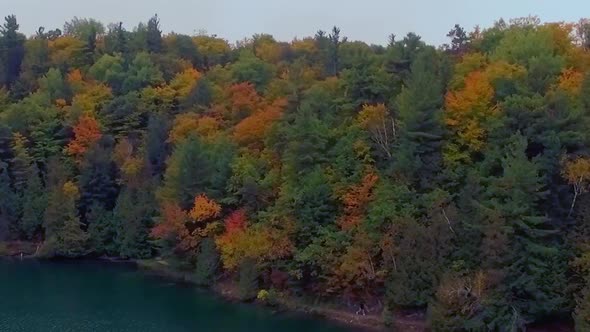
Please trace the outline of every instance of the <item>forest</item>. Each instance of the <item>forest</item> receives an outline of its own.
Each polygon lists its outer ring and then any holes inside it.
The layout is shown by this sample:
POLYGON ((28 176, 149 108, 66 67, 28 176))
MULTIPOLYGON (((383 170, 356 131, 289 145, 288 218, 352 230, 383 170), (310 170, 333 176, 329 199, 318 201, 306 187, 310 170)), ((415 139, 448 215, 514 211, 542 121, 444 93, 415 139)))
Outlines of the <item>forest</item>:
POLYGON ((61 29, 49 30, 42 27, 31 37, 20 33, 16 16, 6 16, 0 34, 0 240, 38 243, 38 257, 116 257, 126 259, 163 258, 180 269, 192 272, 199 283, 206 287, 225 277, 235 279, 243 299, 278 296, 312 296, 323 301, 355 301, 379 306, 385 324, 393 323, 399 310, 424 310, 431 330, 516 331, 536 322, 556 320, 573 321, 577 331, 590 331, 590 21, 543 23, 536 16, 497 21, 493 26, 467 31, 457 24, 448 32, 449 44, 432 47, 413 32, 401 37, 391 34, 387 46, 348 40, 337 27, 285 43, 263 33, 234 43, 204 32, 193 35, 163 33, 158 16, 127 30, 122 23, 106 25, 93 19, 74 18, 61 29))

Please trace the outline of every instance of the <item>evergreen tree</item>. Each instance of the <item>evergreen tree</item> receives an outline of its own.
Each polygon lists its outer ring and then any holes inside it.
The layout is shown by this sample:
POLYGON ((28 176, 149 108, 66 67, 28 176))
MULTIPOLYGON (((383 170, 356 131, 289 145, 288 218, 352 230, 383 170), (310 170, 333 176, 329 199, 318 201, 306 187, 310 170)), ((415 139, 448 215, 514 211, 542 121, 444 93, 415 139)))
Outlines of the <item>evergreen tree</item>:
POLYGON ((149 258, 152 254, 152 249, 149 240, 150 229, 154 212, 154 200, 153 195, 149 186, 145 185, 139 188, 127 187, 122 190, 117 200, 116 206, 113 212, 113 216, 116 227, 116 236, 115 240, 121 257, 128 258, 149 258))
POLYGON ((119 188, 117 181, 117 171, 116 166, 112 159, 114 140, 108 136, 102 136, 98 142, 84 155, 84 159, 80 168, 80 175, 79 179, 81 191, 80 206, 81 213, 85 216, 86 211, 92 206, 99 202, 106 210, 112 210, 114 207, 119 188))
POLYGON ((13 142, 12 146, 13 156, 10 167, 13 180, 13 187, 20 195, 23 192, 28 178, 32 175, 32 159, 28 151, 26 146, 28 142, 26 138, 19 134, 15 134, 13 138, 13 142))
POLYGON ((160 29, 160 21, 157 15, 155 15, 149 19, 147 26, 146 37, 147 50, 152 53, 159 53, 163 51, 162 33, 160 29))
POLYGON ((0 193, 3 193, 0 196, 0 240, 6 240, 16 236, 15 231, 18 215, 18 210, 17 201, 18 197, 11 187, 7 164, 0 162, 0 193))
POLYGON ((20 222, 20 227, 22 231, 27 239, 33 239, 41 233, 41 229, 45 212, 48 202, 48 195, 39 175, 39 172, 36 166, 32 166, 32 170, 27 180, 26 185, 21 197, 22 201, 22 214, 20 222))
POLYGON ((488 191, 484 196, 488 199, 482 203, 489 209, 487 214, 497 213, 508 237, 510 247, 502 261, 492 263, 492 268, 499 269, 503 278, 496 290, 505 302, 490 313, 488 325, 498 327, 517 326, 525 321, 537 319, 557 310, 565 303, 561 290, 565 287, 564 270, 559 267, 558 244, 554 237, 555 231, 543 211, 541 203, 546 195, 543 179, 539 172, 539 167, 537 163, 528 159, 526 153, 527 139, 520 135, 514 135, 502 161, 502 176, 490 179, 488 191), (506 306, 512 307, 510 311, 506 306))
POLYGON ((432 188, 436 185, 435 178, 440 172, 442 165, 441 149, 443 132, 441 120, 442 91, 435 67, 436 55, 432 48, 427 48, 421 52, 411 66, 411 73, 402 91, 397 99, 397 105, 399 116, 399 136, 396 149, 394 168, 412 183, 416 183, 422 189, 432 188))
POLYGON ((220 264, 220 255, 217 249, 214 239, 210 238, 205 238, 200 243, 196 258, 196 270, 195 279, 198 285, 209 286, 213 283, 215 276, 220 264))
POLYGON ((114 54, 123 54, 127 55, 128 51, 128 32, 124 29, 122 21, 120 22, 109 26, 109 30, 107 34, 104 39, 105 41, 105 48, 107 53, 114 54))
POLYGON ((170 122, 167 116, 158 113, 150 115, 147 127, 147 132, 145 140, 147 160, 153 175, 163 176, 166 160, 170 152, 170 148, 167 140, 170 127, 170 122))
POLYGON ((216 199, 221 197, 226 188, 226 184, 230 174, 230 167, 233 156, 233 151, 232 146, 224 142, 219 142, 207 144, 195 137, 191 137, 176 146, 168 162, 168 166, 164 178, 164 184, 160 191, 160 196, 166 200, 177 202, 185 209, 189 209, 194 201, 195 196, 201 193, 205 193, 209 197, 216 199))
POLYGON ((239 267, 239 279, 238 283, 239 297, 242 301, 248 301, 254 299, 257 295, 259 284, 259 272, 257 264, 255 260, 251 259, 246 259, 239 267))
POLYGON ((98 255, 116 256, 119 252, 114 240, 117 234, 112 211, 106 210, 102 204, 96 201, 89 209, 86 214, 86 218, 88 225, 88 230, 90 249, 98 255))
POLYGON ((45 241, 40 252, 43 256, 55 257, 78 257, 87 254, 87 244, 88 236, 81 228, 81 224, 79 219, 76 205, 76 201, 79 195, 77 187, 71 182, 63 182, 63 186, 55 186, 49 194, 47 207, 44 216, 45 241))
POLYGON ((212 100, 212 90, 210 82, 205 78, 200 78, 183 102, 183 108, 188 111, 195 109, 199 112, 206 111, 210 107, 212 100))
POLYGON ((0 69, 0 79, 1 85, 5 85, 10 88, 13 83, 17 80, 20 73, 22 63, 25 53, 24 42, 25 44, 25 37, 18 32, 19 26, 15 15, 11 15, 6 17, 5 18, 5 22, 0 29, 0 60, 2 65, 0 69))

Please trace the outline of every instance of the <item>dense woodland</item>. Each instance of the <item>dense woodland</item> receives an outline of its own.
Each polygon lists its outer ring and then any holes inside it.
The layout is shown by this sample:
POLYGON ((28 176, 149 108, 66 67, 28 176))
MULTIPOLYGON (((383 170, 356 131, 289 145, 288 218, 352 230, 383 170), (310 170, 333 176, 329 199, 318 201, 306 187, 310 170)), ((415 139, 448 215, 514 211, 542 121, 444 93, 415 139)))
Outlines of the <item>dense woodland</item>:
POLYGON ((236 278, 243 299, 270 295, 313 296, 324 301, 382 303, 384 322, 391 323, 400 309, 425 309, 432 330, 482 330, 515 331, 542 320, 574 320, 578 331, 590 331, 590 147, 590 22, 541 24, 535 17, 499 21, 492 27, 467 31, 456 25, 448 34, 450 44, 436 47, 425 44, 418 35, 390 36, 387 47, 348 40, 337 29, 284 43, 264 33, 233 44, 212 34, 163 34, 157 15, 128 31, 122 24, 104 25, 92 19, 75 18, 56 31, 40 28, 32 37, 21 34, 15 16, 8 16, 0 30, 0 191, 0 236, 3 240, 40 243, 38 255, 49 257, 107 256, 135 259, 159 257, 194 273, 196 281, 207 286, 222 278, 236 278))

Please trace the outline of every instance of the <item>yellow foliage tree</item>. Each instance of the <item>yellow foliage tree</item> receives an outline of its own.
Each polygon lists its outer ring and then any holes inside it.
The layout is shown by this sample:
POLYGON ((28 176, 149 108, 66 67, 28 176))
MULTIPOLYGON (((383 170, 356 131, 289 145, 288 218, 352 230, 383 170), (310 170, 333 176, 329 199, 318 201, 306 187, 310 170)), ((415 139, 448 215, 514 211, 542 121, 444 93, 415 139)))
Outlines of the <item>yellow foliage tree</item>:
POLYGON ((482 150, 486 141, 486 134, 485 123, 490 119, 498 114, 498 108, 492 104, 494 95, 493 88, 484 74, 480 71, 475 71, 468 75, 465 80, 465 84, 463 88, 458 90, 448 92, 445 99, 445 107, 444 120, 452 135, 452 137, 445 150, 445 161, 451 164, 458 162, 464 162, 469 163, 471 159, 472 153, 478 152, 482 150))
POLYGON ((391 157, 392 145, 396 138, 396 126, 394 118, 391 115, 389 111, 384 104, 379 104, 375 105, 363 105, 362 110, 358 113, 357 121, 360 125, 363 128, 369 132, 372 140, 390 159, 391 157))
POLYGON ((194 206, 189 213, 189 216, 196 222, 203 222, 210 219, 218 217, 221 211, 221 206, 213 200, 209 199, 206 195, 202 194, 195 197, 194 206))
POLYGON ((588 186, 588 182, 590 179, 590 158, 586 157, 581 157, 573 160, 565 161, 562 170, 562 176, 567 180, 569 184, 573 186, 574 191, 574 195, 570 209, 569 214, 570 216, 573 211, 578 196, 583 193, 587 191, 588 186))
POLYGON ((176 92, 176 98, 183 98, 189 95, 189 94, 196 84, 201 75, 197 70, 193 68, 189 68, 179 73, 174 77, 170 83, 170 88, 176 92))

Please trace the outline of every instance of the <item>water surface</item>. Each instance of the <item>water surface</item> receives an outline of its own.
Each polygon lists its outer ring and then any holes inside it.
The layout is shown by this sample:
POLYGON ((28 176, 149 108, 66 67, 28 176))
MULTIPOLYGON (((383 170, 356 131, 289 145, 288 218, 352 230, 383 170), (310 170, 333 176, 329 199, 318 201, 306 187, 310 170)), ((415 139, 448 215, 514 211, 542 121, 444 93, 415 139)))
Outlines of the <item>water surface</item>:
POLYGON ((52 262, 0 260, 0 331, 28 332, 43 331, 71 331, 82 332, 89 331, 138 332, 161 331, 171 332, 182 331, 227 332, 293 332, 297 331, 312 332, 348 332, 352 331, 325 321, 290 315, 276 315, 268 310, 249 305, 227 303, 211 294, 187 285, 180 285, 145 274, 129 266, 92 262, 52 262))

